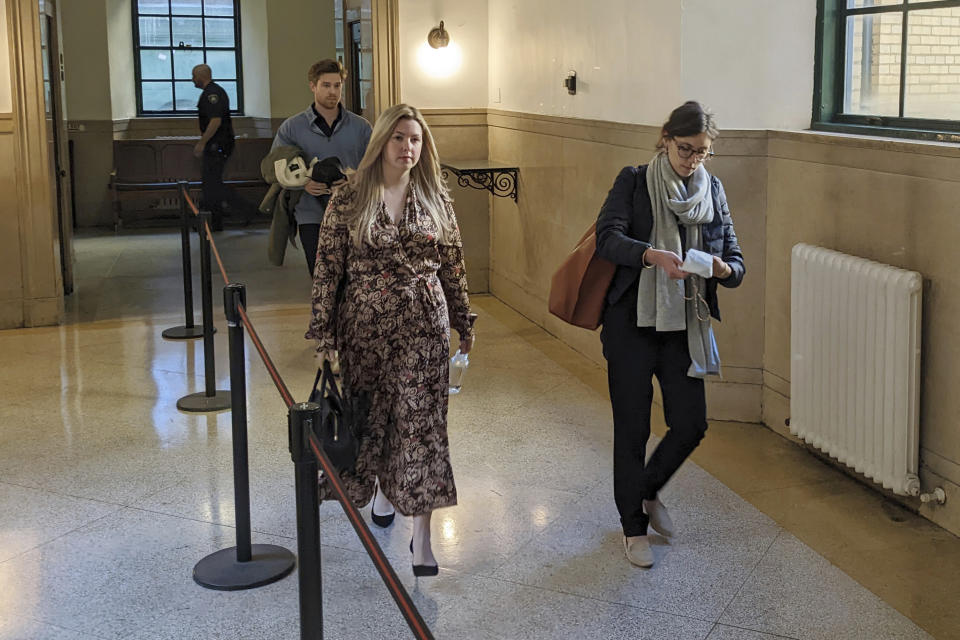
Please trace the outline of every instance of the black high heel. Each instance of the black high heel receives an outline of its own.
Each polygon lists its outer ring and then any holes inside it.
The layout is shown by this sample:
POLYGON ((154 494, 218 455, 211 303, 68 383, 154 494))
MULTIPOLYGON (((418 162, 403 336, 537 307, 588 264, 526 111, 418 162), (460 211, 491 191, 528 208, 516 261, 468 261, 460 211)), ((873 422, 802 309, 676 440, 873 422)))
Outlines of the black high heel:
MULTIPOLYGON (((422 565, 412 564, 413 574, 417 577, 430 577, 438 575, 439 571, 438 565, 422 565)), ((410 545, 410 551, 413 555, 413 541, 411 538, 410 545)))
POLYGON ((396 512, 385 515, 380 515, 375 513, 374 510, 375 501, 377 496, 378 487, 375 487, 375 491, 371 505, 371 519, 373 523, 382 528, 386 528, 392 524, 395 518, 396 512))

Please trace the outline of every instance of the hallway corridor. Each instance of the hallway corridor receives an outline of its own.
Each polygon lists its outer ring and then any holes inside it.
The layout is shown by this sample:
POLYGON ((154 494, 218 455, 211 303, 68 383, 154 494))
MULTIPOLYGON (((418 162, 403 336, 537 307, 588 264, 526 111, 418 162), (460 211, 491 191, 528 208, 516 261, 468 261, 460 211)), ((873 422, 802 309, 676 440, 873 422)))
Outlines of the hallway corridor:
MULTIPOLYGON (((450 399, 449 429, 460 504, 434 514, 434 547, 441 569, 439 577, 414 579, 407 547, 413 527, 406 517, 374 533, 438 639, 519 639, 802 640, 960 638, 960 539, 897 506, 764 427, 740 423, 712 423, 703 445, 664 490, 679 534, 671 542, 653 535, 656 565, 647 571, 633 567, 624 558, 612 491, 610 410, 603 370, 488 294, 473 296, 478 338, 461 394, 450 399)), ((155 230, 77 237, 77 287, 62 327, 0 331, 0 640, 188 639, 239 638, 279 640, 299 638, 297 575, 252 591, 220 592, 203 589, 190 579, 194 564, 209 553, 235 544, 230 413, 186 414, 175 409, 178 397, 203 389, 202 343, 165 341, 160 331, 183 322, 178 234, 155 230)), ((310 344, 303 340, 310 284, 299 251, 288 246, 287 263, 280 269, 267 265, 265 228, 253 228, 216 234, 230 278, 247 285, 249 316, 296 399, 306 399, 316 368, 310 344)), ((325 637, 331 640, 406 638, 410 633, 338 504, 321 504, 325 637)), ((246 349, 253 542, 296 548, 293 465, 288 454, 285 406, 248 341, 246 349)), ((219 275, 213 275, 218 389, 228 388, 226 336, 219 275)), ((663 434, 662 412, 654 407, 655 432, 663 434)))

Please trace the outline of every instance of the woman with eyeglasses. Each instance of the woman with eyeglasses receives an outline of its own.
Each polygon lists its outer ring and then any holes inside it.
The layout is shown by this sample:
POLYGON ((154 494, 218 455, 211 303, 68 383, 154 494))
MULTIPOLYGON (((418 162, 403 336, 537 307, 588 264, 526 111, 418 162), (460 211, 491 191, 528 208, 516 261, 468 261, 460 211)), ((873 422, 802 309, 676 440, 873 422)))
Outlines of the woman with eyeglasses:
POLYGON ((618 266, 607 294, 601 334, 614 419, 614 495, 622 523, 624 548, 628 561, 639 567, 652 567, 654 557, 647 535, 649 526, 666 538, 676 531, 658 493, 700 442, 707 428, 704 377, 720 374, 720 361, 711 326, 711 317, 720 320, 716 286, 738 287, 744 275, 744 263, 722 185, 703 165, 719 132, 712 114, 692 100, 675 109, 662 127, 656 153, 647 165, 625 167, 618 176, 603 205, 596 224, 597 254, 618 266), (658 377, 668 432, 647 461, 645 453, 649 437, 653 376, 658 377), (703 276, 685 271, 685 260, 699 257, 703 276))

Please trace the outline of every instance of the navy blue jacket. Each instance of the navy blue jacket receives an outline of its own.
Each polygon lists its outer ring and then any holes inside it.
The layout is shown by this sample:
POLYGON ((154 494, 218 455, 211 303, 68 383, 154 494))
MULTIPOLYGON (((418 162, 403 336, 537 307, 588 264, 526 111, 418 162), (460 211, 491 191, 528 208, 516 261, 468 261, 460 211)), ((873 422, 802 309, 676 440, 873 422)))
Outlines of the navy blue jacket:
MULTIPOLYGON (((637 167, 627 166, 620 172, 603 205, 596 224, 597 255, 616 264, 617 269, 606 297, 607 305, 614 305, 628 289, 638 287, 638 278, 643 268, 642 255, 651 245, 648 241, 651 235, 653 222, 652 207, 646 181, 647 165, 637 167)), ((721 320, 717 300, 717 282, 731 288, 739 286, 745 273, 743 259, 722 185, 717 177, 710 176, 715 218, 702 226, 703 250, 719 257, 731 267, 733 273, 725 279, 708 278, 705 298, 712 317, 721 320)), ((684 225, 679 225, 683 241, 685 233, 684 225)))

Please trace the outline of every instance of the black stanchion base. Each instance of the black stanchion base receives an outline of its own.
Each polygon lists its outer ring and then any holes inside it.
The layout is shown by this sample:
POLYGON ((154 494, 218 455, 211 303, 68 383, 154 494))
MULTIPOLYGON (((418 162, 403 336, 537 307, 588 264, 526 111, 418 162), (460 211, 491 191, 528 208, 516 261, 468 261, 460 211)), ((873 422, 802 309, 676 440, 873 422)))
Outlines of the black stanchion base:
MULTIPOLYGON (((174 340, 203 338, 203 326, 192 326, 194 327, 179 326, 166 329, 162 333, 163 338, 174 340)), ((214 333, 217 331, 214 328, 214 333)))
POLYGON ((208 412, 224 410, 231 408, 231 392, 228 390, 217 390, 214 396, 206 396, 206 392, 199 392, 182 397, 177 402, 177 408, 183 411, 192 412, 208 412))
POLYGON ((237 562, 237 548, 233 547, 221 550, 207 556, 198 562, 194 567, 193 578, 199 585, 210 589, 230 591, 259 587, 280 580, 291 572, 295 565, 295 555, 285 548, 275 545, 255 544, 251 546, 252 558, 248 562, 237 562))

